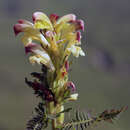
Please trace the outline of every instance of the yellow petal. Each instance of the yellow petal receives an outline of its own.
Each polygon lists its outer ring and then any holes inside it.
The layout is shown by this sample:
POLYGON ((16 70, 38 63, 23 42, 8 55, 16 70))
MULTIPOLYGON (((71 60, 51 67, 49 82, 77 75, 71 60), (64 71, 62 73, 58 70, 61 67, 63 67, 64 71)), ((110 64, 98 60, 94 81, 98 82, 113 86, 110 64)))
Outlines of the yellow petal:
POLYGON ((21 37, 21 41, 25 44, 23 45, 26 46, 30 43, 32 42, 32 38, 27 34, 25 34, 21 37))
POLYGON ((44 21, 37 21, 34 25, 35 28, 40 29, 44 29, 53 30, 53 27, 51 26, 50 25, 48 22, 44 21))

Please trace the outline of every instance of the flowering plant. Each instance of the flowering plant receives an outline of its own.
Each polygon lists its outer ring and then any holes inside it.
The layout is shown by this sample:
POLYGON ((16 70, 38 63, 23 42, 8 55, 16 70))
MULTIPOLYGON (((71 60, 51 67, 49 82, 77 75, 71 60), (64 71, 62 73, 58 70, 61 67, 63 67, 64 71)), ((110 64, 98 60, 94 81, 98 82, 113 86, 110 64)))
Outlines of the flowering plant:
POLYGON ((34 72, 30 74, 34 77, 34 81, 29 81, 26 77, 25 80, 26 84, 33 89, 36 95, 41 98, 41 101, 35 109, 36 115, 32 119, 28 121, 27 126, 27 130, 40 130, 47 127, 50 122, 53 130, 60 129, 76 129, 76 127, 80 127, 82 129, 87 127, 91 124, 105 120, 111 122, 113 118, 117 116, 118 114, 126 109, 126 106, 118 110, 105 111, 98 116, 94 117, 88 115, 82 114, 78 111, 76 111, 76 119, 74 119, 69 122, 65 122, 64 119, 65 112, 70 112, 71 108, 64 109, 64 103, 77 100, 78 96, 78 93, 75 93, 76 89, 74 83, 70 81, 68 76, 70 63, 69 62, 69 58, 71 54, 76 57, 85 56, 84 51, 80 48, 81 42, 81 34, 80 30, 84 31, 84 24, 83 20, 77 20, 75 14, 70 14, 60 17, 55 14, 51 14, 49 18, 47 15, 41 12, 35 12, 32 17, 33 19, 33 23, 25 20, 20 19, 17 24, 14 25, 14 31, 16 36, 21 32, 23 32, 21 39, 24 44, 26 54, 30 53, 31 55, 29 58, 30 63, 34 64, 36 63, 42 66, 41 73, 34 72))

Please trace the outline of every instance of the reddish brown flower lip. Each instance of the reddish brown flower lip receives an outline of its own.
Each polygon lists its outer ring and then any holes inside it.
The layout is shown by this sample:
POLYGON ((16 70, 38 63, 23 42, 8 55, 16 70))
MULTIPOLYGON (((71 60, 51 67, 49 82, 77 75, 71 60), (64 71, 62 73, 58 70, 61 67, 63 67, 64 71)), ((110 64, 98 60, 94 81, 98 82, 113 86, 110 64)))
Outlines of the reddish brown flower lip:
POLYGON ((71 81, 67 82, 68 89, 69 88, 71 88, 73 92, 77 89, 76 88, 73 82, 71 81))
POLYGON ((26 20, 20 19, 19 18, 18 23, 22 24, 26 22, 24 21, 26 20))
POLYGON ((77 32, 77 36, 76 41, 77 39, 79 43, 81 39, 81 32, 79 31, 77 32))
POLYGON ((39 15, 42 15, 44 13, 40 12, 35 12, 34 14, 33 12, 32 19, 34 23, 38 20, 39 20, 39 15))
POLYGON ((32 16, 33 23, 35 23, 36 19, 35 12, 32 16))
POLYGON ((77 23, 78 28, 77 26, 77 28, 82 30, 83 32, 84 30, 84 21, 82 20, 78 20, 76 21, 77 23))
POLYGON ((75 25, 77 31, 80 30, 84 31, 84 21, 82 20, 72 20, 68 22, 71 23, 75 25))
POLYGON ((15 36, 17 36, 21 31, 22 33, 22 29, 20 24, 15 24, 13 28, 14 30, 15 36))
POLYGON ((55 14, 51 14, 49 18, 50 18, 51 22, 56 22, 58 20, 59 16, 55 14))
POLYGON ((69 70, 69 61, 65 61, 65 66, 67 73, 69 70))
POLYGON ((27 54, 34 51, 32 50, 39 45, 34 43, 30 43, 26 46, 25 47, 25 53, 27 54))

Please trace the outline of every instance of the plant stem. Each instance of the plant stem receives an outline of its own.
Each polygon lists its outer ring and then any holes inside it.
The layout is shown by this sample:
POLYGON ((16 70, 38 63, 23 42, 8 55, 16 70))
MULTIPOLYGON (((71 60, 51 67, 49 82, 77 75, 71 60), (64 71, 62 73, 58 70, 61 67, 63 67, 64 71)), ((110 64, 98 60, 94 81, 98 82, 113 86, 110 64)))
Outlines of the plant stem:
POLYGON ((52 120, 52 130, 55 130, 56 129, 55 124, 55 120, 56 119, 52 120))
MULTIPOLYGON (((57 104, 55 107, 54 102, 49 102, 51 103, 47 104, 48 112, 49 114, 54 115, 58 114, 59 113, 64 110, 64 106, 60 104, 57 104)), ((52 130, 56 130, 62 126, 64 121, 64 113, 61 113, 59 116, 54 119, 52 119, 52 130)))

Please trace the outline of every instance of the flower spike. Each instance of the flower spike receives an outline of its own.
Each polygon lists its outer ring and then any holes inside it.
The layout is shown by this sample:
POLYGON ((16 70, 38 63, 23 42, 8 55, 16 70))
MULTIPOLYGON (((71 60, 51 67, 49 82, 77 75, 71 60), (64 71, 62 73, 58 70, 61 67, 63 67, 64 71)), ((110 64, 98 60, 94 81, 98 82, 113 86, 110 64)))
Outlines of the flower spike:
POLYGON ((84 29, 84 24, 82 20, 77 20, 76 15, 72 14, 65 15, 61 17, 55 14, 51 14, 49 17, 42 12, 34 12, 32 16, 33 23, 23 19, 19 19, 17 23, 14 26, 14 32, 16 36, 20 33, 22 33, 21 41, 23 42, 25 49, 25 53, 28 54, 29 52, 29 60, 31 64, 37 64, 42 66, 42 72, 32 72, 31 75, 34 79, 30 82, 26 77, 25 80, 26 84, 34 90, 34 94, 41 99, 44 104, 44 108, 42 107, 43 110, 45 110, 43 114, 41 111, 41 107, 36 109, 38 115, 28 122, 27 126, 27 130, 31 128, 32 129, 40 129, 44 128, 43 126, 47 127, 49 120, 53 120, 52 121, 56 128, 61 128, 64 122, 64 103, 71 101, 76 101, 78 97, 78 93, 72 93, 76 91, 76 88, 73 82, 69 80, 69 68, 70 66, 69 61, 69 57, 71 54, 76 57, 83 56, 86 54, 83 51, 80 46, 81 44, 81 33, 84 29), (31 123, 34 122, 34 124, 31 123))

